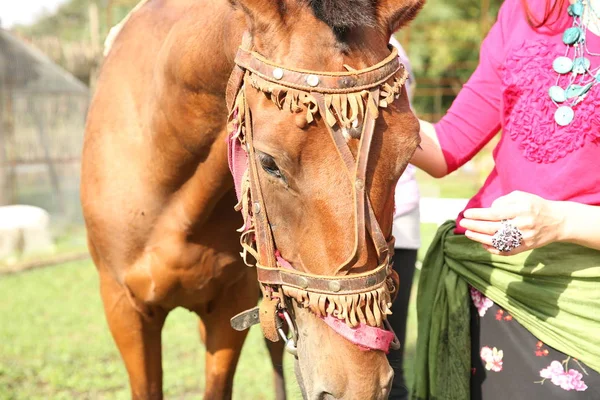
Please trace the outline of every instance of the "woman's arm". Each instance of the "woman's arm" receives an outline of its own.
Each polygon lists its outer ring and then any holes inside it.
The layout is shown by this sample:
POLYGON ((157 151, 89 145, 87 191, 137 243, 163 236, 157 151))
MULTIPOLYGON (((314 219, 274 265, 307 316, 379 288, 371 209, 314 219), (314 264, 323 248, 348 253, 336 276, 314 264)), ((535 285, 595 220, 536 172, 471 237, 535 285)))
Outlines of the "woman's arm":
POLYGON ((426 172, 430 175, 436 178, 441 178, 447 175, 448 169, 446 161, 438 138, 433 124, 419 119, 420 125, 420 131, 421 139, 420 148, 417 149, 410 163, 426 172))
POLYGON ((556 213, 563 219, 562 228, 559 233, 558 240, 578 244, 587 247, 600 250, 600 206, 594 206, 574 202, 562 201, 557 202, 552 202, 556 213))
POLYGON ((486 145, 499 132, 501 121, 502 87, 501 67, 504 61, 504 55, 511 32, 511 25, 521 8, 519 0, 506 0, 500 10, 498 20, 491 29, 481 47, 479 65, 469 80, 463 87, 445 116, 435 125, 421 120, 421 148, 416 151, 411 163, 433 176, 439 178, 447 175, 466 163, 486 145))

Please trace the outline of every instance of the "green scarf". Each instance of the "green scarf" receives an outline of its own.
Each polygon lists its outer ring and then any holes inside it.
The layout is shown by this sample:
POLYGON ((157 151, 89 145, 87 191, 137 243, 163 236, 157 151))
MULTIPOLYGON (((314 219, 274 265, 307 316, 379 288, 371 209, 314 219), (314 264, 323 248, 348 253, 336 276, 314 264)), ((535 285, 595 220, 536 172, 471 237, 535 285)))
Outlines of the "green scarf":
POLYGON ((492 255, 483 249, 481 245, 461 235, 452 234, 456 223, 449 221, 440 227, 423 263, 417 296, 418 328, 417 354, 412 398, 418 400, 454 399, 463 400, 470 398, 470 379, 471 375, 469 285, 473 286, 510 314, 542 342, 582 361, 600 373, 600 251, 565 243, 557 243, 509 257, 492 255))

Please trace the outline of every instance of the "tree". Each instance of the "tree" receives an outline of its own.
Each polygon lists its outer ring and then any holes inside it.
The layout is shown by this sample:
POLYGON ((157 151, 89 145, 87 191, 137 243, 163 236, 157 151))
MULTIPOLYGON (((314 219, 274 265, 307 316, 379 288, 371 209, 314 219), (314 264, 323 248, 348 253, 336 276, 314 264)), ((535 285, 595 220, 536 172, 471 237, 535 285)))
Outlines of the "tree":
POLYGON ((427 0, 426 5, 416 19, 409 26, 398 34, 399 39, 407 49, 416 77, 418 86, 415 107, 420 113, 435 120, 442 115, 449 106, 464 83, 471 75, 478 63, 480 44, 496 18, 501 0, 427 0))

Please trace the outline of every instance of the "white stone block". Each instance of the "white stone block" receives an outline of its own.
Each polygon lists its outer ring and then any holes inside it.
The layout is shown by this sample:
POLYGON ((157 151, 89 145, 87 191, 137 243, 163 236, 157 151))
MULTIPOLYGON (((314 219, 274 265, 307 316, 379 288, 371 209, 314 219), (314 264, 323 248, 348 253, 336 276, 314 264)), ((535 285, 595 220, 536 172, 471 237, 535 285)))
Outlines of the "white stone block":
POLYGON ((33 254, 53 252, 54 248, 50 230, 50 217, 47 211, 39 207, 23 205, 0 206, 0 259, 4 259, 9 257, 24 256, 33 254))

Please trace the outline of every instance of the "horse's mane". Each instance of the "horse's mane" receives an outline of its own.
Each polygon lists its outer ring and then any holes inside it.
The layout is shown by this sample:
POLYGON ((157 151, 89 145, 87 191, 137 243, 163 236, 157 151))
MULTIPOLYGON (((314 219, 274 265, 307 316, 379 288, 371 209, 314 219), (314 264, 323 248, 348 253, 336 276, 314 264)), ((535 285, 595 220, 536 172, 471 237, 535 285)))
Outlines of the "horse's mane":
POLYGON ((311 7, 316 17, 320 19, 336 30, 357 27, 376 26, 376 5, 374 0, 306 0, 311 7))

